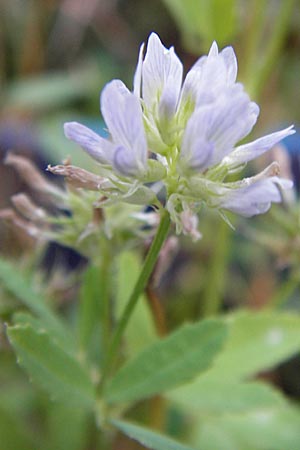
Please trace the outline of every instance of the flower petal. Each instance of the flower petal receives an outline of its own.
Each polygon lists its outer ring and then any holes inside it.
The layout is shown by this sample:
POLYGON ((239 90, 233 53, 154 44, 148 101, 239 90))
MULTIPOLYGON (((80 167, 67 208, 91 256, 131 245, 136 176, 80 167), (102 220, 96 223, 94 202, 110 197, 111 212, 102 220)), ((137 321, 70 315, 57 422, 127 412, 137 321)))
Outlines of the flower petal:
MULTIPOLYGON (((214 144, 211 142, 205 140, 199 137, 193 141, 187 151, 190 153, 183 158, 181 158, 182 165, 188 169, 192 169, 200 171, 204 171, 210 165, 214 150, 214 144)), ((182 150, 187 145, 186 141, 182 150)), ((187 138, 185 141, 189 140, 187 138)))
POLYGON ((198 119, 197 114, 194 114, 188 122, 184 134, 182 142, 180 157, 180 161, 179 168, 181 167, 183 170, 188 169, 192 169, 200 171, 204 171, 210 164, 213 156, 214 148, 214 144, 205 138, 205 136, 200 132, 199 134, 199 123, 198 119))
POLYGON ((193 130, 189 139, 189 144, 191 148, 196 148, 192 143, 192 139, 198 135, 205 141, 213 144, 214 148, 213 154, 209 162, 210 166, 220 162, 232 149, 235 144, 246 136, 251 130, 256 121, 259 110, 256 104, 250 101, 248 95, 244 93, 240 85, 237 84, 228 88, 219 96, 218 100, 212 103, 198 108, 194 112, 188 122, 185 134, 193 130))
POLYGON ((227 84, 235 83, 237 76, 238 65, 237 64, 237 59, 234 51, 232 47, 228 46, 229 47, 226 47, 220 52, 219 56, 223 59, 226 69, 226 80, 227 84))
POLYGON ((181 88, 182 80, 183 67, 181 62, 175 53, 173 46, 169 49, 165 48, 156 34, 152 33, 149 37, 146 54, 142 69, 142 88, 143 98, 146 106, 151 110, 156 103, 159 103, 161 95, 167 84, 172 83, 172 93, 173 97, 172 104, 177 104, 181 88))
POLYGON ((229 166, 236 167, 253 159, 261 155, 270 149, 276 144, 283 139, 290 135, 296 133, 292 126, 277 132, 267 135, 247 144, 239 146, 229 155, 224 158, 224 163, 229 166))
POLYGON ((122 146, 118 146, 115 150, 114 156, 113 163, 114 168, 121 174, 127 176, 135 176, 139 171, 139 167, 137 161, 134 156, 135 156, 131 150, 126 147, 122 146))
POLYGON ((215 41, 214 40, 210 48, 208 55, 208 59, 211 58, 211 59, 214 58, 218 57, 219 52, 217 42, 215 41))
POLYGON ((83 125, 79 123, 75 122, 69 122, 64 124, 64 132, 66 137, 80 145, 90 156, 99 162, 103 164, 111 164, 111 160, 113 156, 113 151, 114 147, 108 140, 104 139, 90 129, 83 125))
POLYGON ((249 217, 266 212, 270 207, 272 202, 278 203, 282 201, 281 190, 290 189, 293 184, 290 180, 282 179, 276 176, 259 180, 249 185, 249 186, 238 189, 229 189, 223 193, 219 206, 224 209, 227 209, 245 217, 249 217))
POLYGON ((181 95, 180 104, 183 105, 187 102, 192 101, 196 107, 211 103, 217 99, 225 87, 231 86, 235 83, 237 74, 237 62, 233 47, 226 47, 219 54, 217 44, 214 42, 207 56, 203 56, 198 60, 187 74, 183 86, 181 95))
POLYGON ((107 84, 101 94, 101 109, 103 116, 115 145, 127 148, 126 153, 131 152, 130 161, 136 159, 136 166, 146 170, 147 164, 147 145, 142 116, 142 111, 139 99, 127 89, 125 85, 119 80, 114 80, 107 84))
POLYGON ((142 74, 143 56, 145 44, 143 43, 140 48, 139 52, 139 56, 137 65, 136 70, 134 76, 133 86, 133 90, 134 94, 138 97, 140 97, 141 93, 141 84, 142 74))
POLYGON ((170 76, 167 84, 165 85, 161 95, 159 104, 158 111, 159 120, 163 122, 166 121, 170 121, 175 114, 178 100, 178 96, 174 96, 174 92, 173 88, 176 81, 174 77, 170 76))

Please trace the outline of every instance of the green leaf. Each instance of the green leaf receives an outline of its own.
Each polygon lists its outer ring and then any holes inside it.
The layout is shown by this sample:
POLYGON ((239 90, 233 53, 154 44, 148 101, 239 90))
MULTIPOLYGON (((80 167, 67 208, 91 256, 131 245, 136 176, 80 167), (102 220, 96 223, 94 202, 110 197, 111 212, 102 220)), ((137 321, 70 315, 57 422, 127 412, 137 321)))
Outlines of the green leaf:
MULTIPOLYGON (((28 384, 27 380, 23 378, 23 372, 22 374, 17 366, 17 368, 19 371, 18 375, 11 379, 10 382, 6 382, 1 384, 0 395, 0 404, 3 410, 12 414, 16 417, 17 415, 25 416, 32 407, 34 403, 35 399, 35 393, 31 385, 28 384), (19 376, 22 375, 22 378, 19 376)), ((4 370, 1 364, 1 371, 5 371, 4 370)))
POLYGON ((80 290, 80 306, 78 315, 79 325, 78 323, 79 338, 79 342, 82 348, 85 349, 89 346, 90 341, 96 327, 99 323, 99 316, 101 297, 101 280, 99 267, 91 266, 87 268, 84 274, 80 290))
POLYGON ((86 355, 88 360, 94 361, 98 365, 102 366, 106 357, 106 353, 110 336, 111 316, 111 259, 110 254, 105 255, 109 250, 105 247, 106 243, 102 244, 102 252, 103 262, 93 266, 89 266, 86 270, 83 277, 83 281, 80 289, 78 317, 78 327, 80 348, 86 355))
POLYGON ((205 450, 214 450, 218 449, 227 450, 272 450, 295 449, 300 448, 300 411, 294 408, 276 410, 262 409, 248 414, 230 415, 213 419, 202 419, 196 427, 196 434, 193 441, 197 448, 205 450))
POLYGON ((45 331, 45 327, 43 325, 43 321, 26 312, 16 312, 13 316, 13 321, 14 325, 31 325, 34 329, 38 329, 41 331, 45 331))
POLYGON ((226 343, 222 351, 217 357, 213 366, 207 373, 203 375, 203 379, 231 381, 248 378, 256 374, 261 371, 269 369, 289 358, 300 350, 300 316, 296 314, 292 314, 277 312, 255 312, 243 311, 233 314, 228 317, 227 321, 229 333, 226 343))
POLYGON ((40 318, 44 328, 57 340, 64 349, 68 349, 70 351, 74 351, 75 343, 67 327, 67 324, 63 323, 59 317, 57 317, 47 304, 41 293, 38 293, 33 289, 31 280, 27 277, 23 276, 16 268, 16 266, 0 258, 0 280, 3 286, 9 293, 13 295, 36 315, 40 318))
POLYGON ((266 384, 258 382, 244 383, 234 382, 230 383, 219 380, 218 381, 204 380, 199 379, 194 382, 176 389, 167 394, 168 398, 187 411, 187 413, 195 412, 197 414, 214 414, 237 413, 247 412, 259 409, 283 406, 286 403, 280 393, 266 384))
POLYGON ((288 448, 300 448, 300 414, 298 410, 291 408, 288 401, 278 392, 272 388, 257 382, 249 383, 241 382, 261 371, 268 369, 288 358, 300 350, 300 317, 294 314, 275 312, 256 312, 242 311, 231 315, 224 319, 228 326, 228 338, 222 350, 217 356, 212 367, 198 377, 193 383, 179 388, 168 393, 169 398, 190 414, 193 414, 195 420, 200 417, 199 421, 195 423, 196 437, 193 443, 196 447, 205 450, 213 450, 221 448, 225 450, 280 450, 288 448))
POLYGON ((51 398, 59 401, 63 401, 68 405, 75 405, 86 408, 92 408, 95 396, 94 387, 87 372, 81 366, 78 361, 62 350, 49 336, 46 332, 39 329, 35 329, 31 324, 8 327, 7 332, 10 341, 16 352, 19 364, 26 369, 31 379, 50 394, 51 398))
POLYGON ((15 358, 13 352, 8 352, 1 348, 0 355, 0 407, 7 412, 9 412, 16 417, 19 416, 24 417, 31 408, 34 402, 35 394, 31 385, 30 386, 20 369, 15 363, 15 358))
POLYGON ((32 450, 35 446, 31 436, 29 434, 25 427, 19 420, 19 418, 14 415, 9 414, 5 411, 0 408, 0 437, 1 449, 6 450, 32 450))
POLYGON ((128 422, 116 420, 112 420, 111 423, 125 434, 150 449, 157 450, 193 450, 192 448, 185 445, 181 444, 170 438, 162 435, 158 433, 137 425, 128 422))
POLYGON ((115 376, 108 385, 105 392, 106 399, 110 402, 122 402, 142 399, 163 392, 188 381, 197 376, 200 372, 205 370, 210 366, 216 355, 220 350, 226 335, 226 326, 219 320, 212 319, 189 325, 185 325, 164 339, 162 339, 148 347, 140 354, 121 369, 115 376))
POLYGON ((81 450, 86 448, 88 425, 88 412, 79 408, 71 408, 61 403, 50 403, 47 408, 47 450, 81 450))

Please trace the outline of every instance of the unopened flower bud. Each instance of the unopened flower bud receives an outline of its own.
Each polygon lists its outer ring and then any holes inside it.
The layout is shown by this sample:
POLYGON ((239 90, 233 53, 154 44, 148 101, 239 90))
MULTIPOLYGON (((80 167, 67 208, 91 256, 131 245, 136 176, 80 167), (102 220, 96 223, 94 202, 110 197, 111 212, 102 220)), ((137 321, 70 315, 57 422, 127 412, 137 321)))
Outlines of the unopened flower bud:
MULTIPOLYGON (((281 176, 288 179, 293 179, 293 176, 291 168, 291 162, 288 153, 283 145, 278 144, 271 150, 271 157, 275 159, 279 163, 281 176)), ((296 197, 296 193, 294 189, 282 191, 283 201, 284 204, 291 204, 295 203, 296 197)))
POLYGON ((11 153, 8 154, 5 159, 5 164, 13 167, 17 171, 20 176, 30 188, 39 192, 52 195, 61 198, 63 195, 63 191, 52 183, 48 182, 31 160, 25 157, 11 153))
POLYGON ((28 221, 21 218, 14 210, 10 208, 7 208, 5 209, 0 210, 0 219, 13 224, 17 229, 21 229, 23 231, 30 237, 34 239, 42 238, 42 234, 40 229, 31 222, 28 221))
POLYGON ((23 193, 19 193, 11 197, 12 202, 15 207, 18 211, 21 214, 27 219, 31 220, 35 222, 44 222, 47 217, 47 213, 44 209, 37 206, 27 195, 23 193))
POLYGON ((75 188, 81 188, 90 190, 95 191, 106 189, 112 186, 110 181, 100 176, 94 174, 82 168, 71 165, 58 165, 54 166, 48 165, 47 170, 56 175, 64 176, 69 184, 75 188))
POLYGON ((192 240, 195 241, 201 239, 202 235, 198 230, 198 216, 190 210, 188 209, 182 212, 180 216, 181 216, 181 221, 183 229, 183 234, 191 236, 192 240))

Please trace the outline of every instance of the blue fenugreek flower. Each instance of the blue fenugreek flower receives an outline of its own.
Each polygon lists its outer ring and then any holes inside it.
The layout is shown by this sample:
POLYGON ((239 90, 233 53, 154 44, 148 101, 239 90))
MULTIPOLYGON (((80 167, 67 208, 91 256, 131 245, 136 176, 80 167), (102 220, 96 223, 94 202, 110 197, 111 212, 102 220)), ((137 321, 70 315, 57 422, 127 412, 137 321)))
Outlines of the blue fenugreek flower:
POLYGON ((132 92, 119 80, 114 80, 107 84, 101 94, 101 111, 110 135, 110 139, 104 139, 89 129, 75 122, 65 124, 65 135, 76 142, 99 163, 99 173, 109 180, 108 188, 104 190, 105 198, 140 204, 159 204, 156 194, 163 186, 166 191, 166 206, 178 230, 197 236, 197 212, 203 203, 218 210, 223 215, 226 210, 248 217, 266 212, 272 203, 281 201, 283 190, 291 187, 293 182, 279 177, 278 164, 273 163, 258 175, 233 182, 227 181, 229 175, 241 171, 247 162, 261 155, 294 131, 292 127, 270 134, 247 144, 238 145, 251 131, 259 116, 259 108, 249 97, 240 83, 236 82, 237 72, 237 61, 233 48, 227 47, 219 52, 217 44, 213 43, 207 56, 200 57, 183 79, 183 66, 173 47, 166 49, 156 34, 151 33, 144 56, 144 43, 140 49, 132 92))

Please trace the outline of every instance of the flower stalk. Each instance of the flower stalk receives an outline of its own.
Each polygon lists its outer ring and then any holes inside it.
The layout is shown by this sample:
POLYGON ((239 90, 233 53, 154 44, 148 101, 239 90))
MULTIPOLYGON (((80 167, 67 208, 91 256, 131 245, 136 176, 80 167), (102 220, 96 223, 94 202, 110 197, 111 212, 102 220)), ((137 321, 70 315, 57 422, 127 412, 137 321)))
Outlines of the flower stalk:
POLYGON ((123 335, 132 314, 140 296, 146 287, 153 270, 161 249, 167 237, 170 225, 170 215, 165 209, 161 214, 161 220, 154 239, 152 243, 137 281, 131 295, 118 323, 111 341, 106 362, 104 368, 100 385, 101 390, 112 369, 115 362, 119 346, 123 335))

